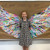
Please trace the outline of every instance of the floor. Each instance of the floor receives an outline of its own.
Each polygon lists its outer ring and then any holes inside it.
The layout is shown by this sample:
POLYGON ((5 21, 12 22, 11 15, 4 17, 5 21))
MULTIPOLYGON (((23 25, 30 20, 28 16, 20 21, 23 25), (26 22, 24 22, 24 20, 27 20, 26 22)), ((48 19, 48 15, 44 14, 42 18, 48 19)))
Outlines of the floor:
MULTIPOLYGON (((9 40, 5 39, 6 40, 0 39, 0 50, 23 50, 22 46, 19 45, 19 40, 15 39, 10 39, 12 40, 8 39, 9 40)), ((31 49, 36 50, 50 50, 50 39, 37 39, 39 40, 35 39, 32 41, 32 45, 29 46, 29 50, 33 50, 31 49)))

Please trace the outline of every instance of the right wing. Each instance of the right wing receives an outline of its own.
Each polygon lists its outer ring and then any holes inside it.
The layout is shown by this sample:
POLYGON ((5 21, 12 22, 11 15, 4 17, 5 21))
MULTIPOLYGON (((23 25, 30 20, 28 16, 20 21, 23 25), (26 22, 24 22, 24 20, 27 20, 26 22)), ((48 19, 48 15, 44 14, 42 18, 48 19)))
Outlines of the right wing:
POLYGON ((4 9, 2 8, 4 7, 0 6, 0 28, 2 29, 9 34, 17 38, 19 38, 20 33, 19 35, 20 32, 20 30, 19 23, 20 17, 14 14, 8 12, 4 9))

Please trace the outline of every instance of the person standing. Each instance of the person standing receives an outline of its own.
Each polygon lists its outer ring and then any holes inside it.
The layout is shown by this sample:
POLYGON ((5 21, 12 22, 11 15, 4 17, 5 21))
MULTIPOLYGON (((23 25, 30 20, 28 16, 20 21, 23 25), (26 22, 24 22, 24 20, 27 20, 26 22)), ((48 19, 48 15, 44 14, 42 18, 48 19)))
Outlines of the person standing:
POLYGON ((20 21, 19 22, 20 29, 21 29, 19 41, 19 45, 23 46, 23 50, 28 50, 29 45, 32 45, 32 41, 30 31, 31 23, 28 19, 28 16, 26 11, 22 11, 21 16, 22 17, 20 21))

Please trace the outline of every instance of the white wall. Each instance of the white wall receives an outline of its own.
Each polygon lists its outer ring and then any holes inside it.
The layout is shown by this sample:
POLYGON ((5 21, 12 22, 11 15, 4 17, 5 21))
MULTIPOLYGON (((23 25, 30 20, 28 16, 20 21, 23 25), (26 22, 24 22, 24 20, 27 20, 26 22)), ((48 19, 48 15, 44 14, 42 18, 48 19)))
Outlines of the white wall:
POLYGON ((50 0, 0 0, 1 1, 50 1, 50 0))
MULTIPOLYGON (((23 50, 22 46, 19 45, 19 40, 13 40, 15 41, 11 40, 12 41, 8 40, 7 41, 5 40, 0 40, 0 50, 23 50)), ((50 40, 33 40, 32 43, 33 44, 29 46, 29 50, 50 50, 50 40)))

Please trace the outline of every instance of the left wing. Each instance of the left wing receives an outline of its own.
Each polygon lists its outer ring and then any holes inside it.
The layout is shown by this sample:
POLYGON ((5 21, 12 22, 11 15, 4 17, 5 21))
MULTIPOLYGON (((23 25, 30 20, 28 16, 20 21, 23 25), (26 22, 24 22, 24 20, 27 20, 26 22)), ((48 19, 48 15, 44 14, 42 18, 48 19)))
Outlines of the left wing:
POLYGON ((39 13, 35 14, 32 16, 31 17, 29 20, 31 21, 31 27, 30 31, 31 35, 32 38, 37 37, 39 35, 43 34, 50 26, 50 6, 48 6, 45 10, 39 13))

